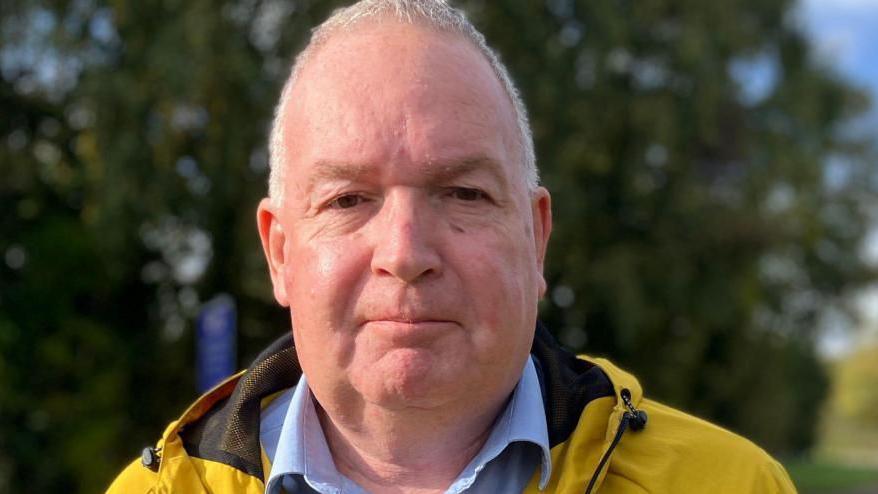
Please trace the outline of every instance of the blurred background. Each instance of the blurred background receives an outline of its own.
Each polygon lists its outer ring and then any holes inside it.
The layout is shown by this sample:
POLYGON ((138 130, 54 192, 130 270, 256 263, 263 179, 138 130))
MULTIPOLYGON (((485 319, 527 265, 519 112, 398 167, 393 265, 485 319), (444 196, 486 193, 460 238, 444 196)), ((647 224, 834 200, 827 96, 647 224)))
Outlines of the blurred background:
MULTIPOLYGON (((502 54, 529 105, 543 180, 554 194, 555 231, 546 268, 550 287, 541 315, 564 344, 576 351, 608 356, 639 375, 648 394, 742 433, 782 459, 803 492, 878 492, 878 110, 872 103, 878 96, 878 0, 471 0, 458 2, 502 54)), ((101 492, 120 468, 153 442, 204 386, 195 368, 215 373, 245 367, 263 346, 289 329, 288 316, 273 301, 254 222, 256 202, 265 194, 268 170, 266 139, 271 112, 292 57, 315 25, 341 2, 297 0, 3 0, 0 9, 0 492, 101 492), (223 334, 220 346, 205 347, 198 335, 223 334)))

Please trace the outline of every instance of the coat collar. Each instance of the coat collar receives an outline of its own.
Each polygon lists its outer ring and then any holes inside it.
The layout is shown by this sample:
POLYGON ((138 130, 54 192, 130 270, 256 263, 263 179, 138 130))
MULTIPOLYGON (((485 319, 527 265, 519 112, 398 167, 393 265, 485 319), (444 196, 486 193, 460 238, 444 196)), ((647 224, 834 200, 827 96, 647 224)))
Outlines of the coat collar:
MULTIPOLYGON (((259 437, 260 414, 263 400, 296 384, 302 375, 290 331, 265 349, 247 370, 234 375, 198 399, 180 418, 169 425, 158 446, 180 444, 182 454, 225 464, 261 480, 265 477, 259 437)), ((550 446, 553 447, 567 440, 574 431, 586 405, 597 397, 616 395, 617 409, 622 405, 619 396, 623 389, 630 390, 634 404, 638 404, 642 397, 642 390, 636 379, 604 359, 579 358, 563 349, 541 323, 537 323, 531 354, 536 358, 543 386, 543 395, 550 446)))

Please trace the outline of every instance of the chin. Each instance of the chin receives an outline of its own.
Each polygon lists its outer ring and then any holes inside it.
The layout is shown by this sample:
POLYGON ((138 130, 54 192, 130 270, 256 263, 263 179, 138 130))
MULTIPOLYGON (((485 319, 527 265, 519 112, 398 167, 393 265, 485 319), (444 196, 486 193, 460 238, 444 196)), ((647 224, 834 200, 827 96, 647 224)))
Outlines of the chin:
POLYGON ((368 401, 390 408, 400 408, 410 406, 429 406, 432 402, 440 401, 445 394, 445 388, 455 388, 449 374, 449 370, 436 365, 437 357, 422 350, 407 349, 390 351, 378 362, 364 370, 365 381, 361 387, 368 401))

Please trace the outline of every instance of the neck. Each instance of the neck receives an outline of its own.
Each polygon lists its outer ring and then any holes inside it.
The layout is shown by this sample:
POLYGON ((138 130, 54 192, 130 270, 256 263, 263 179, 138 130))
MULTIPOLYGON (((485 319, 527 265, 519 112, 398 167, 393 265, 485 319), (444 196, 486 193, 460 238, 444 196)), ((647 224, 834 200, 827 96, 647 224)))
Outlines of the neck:
POLYGON ((505 398, 480 414, 467 413, 453 414, 422 410, 392 410, 366 408, 357 423, 347 423, 343 417, 334 417, 315 402, 325 436, 337 468, 340 472, 370 492, 397 494, 444 492, 481 449, 490 435, 493 424, 506 402, 505 398))

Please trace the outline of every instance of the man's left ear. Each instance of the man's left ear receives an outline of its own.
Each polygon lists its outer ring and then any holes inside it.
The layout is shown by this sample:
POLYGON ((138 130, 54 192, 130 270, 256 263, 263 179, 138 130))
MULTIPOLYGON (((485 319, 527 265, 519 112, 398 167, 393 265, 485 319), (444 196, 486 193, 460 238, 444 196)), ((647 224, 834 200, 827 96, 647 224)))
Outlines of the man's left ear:
POLYGON ((547 285, 544 274, 544 265, 548 242, 552 229, 551 197, 549 191, 544 187, 538 187, 531 192, 531 201, 533 221, 533 237, 540 285, 539 290, 540 299, 544 296, 547 289, 547 285))

